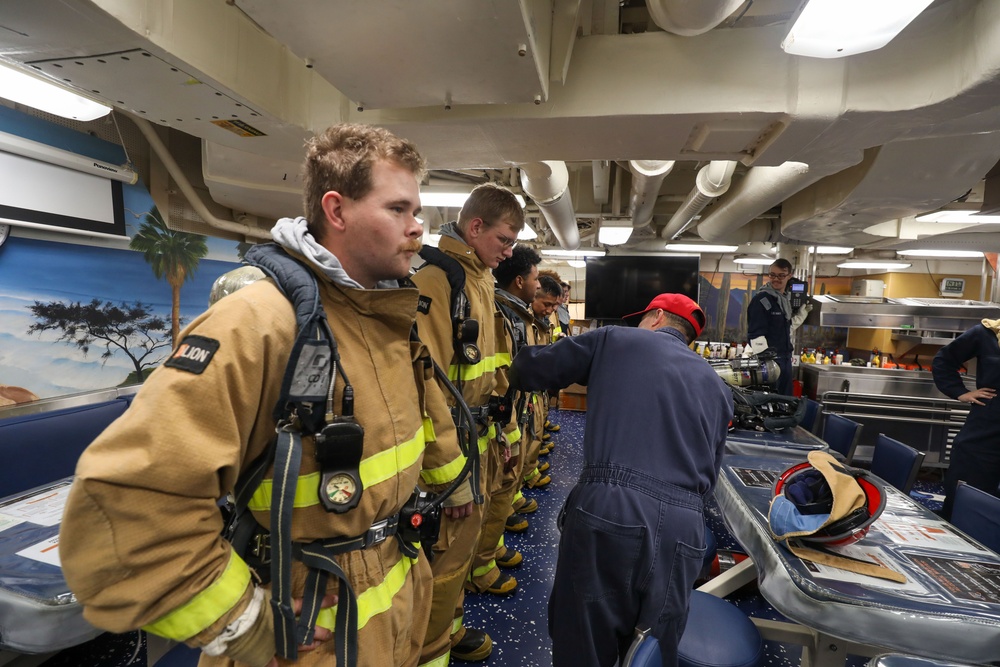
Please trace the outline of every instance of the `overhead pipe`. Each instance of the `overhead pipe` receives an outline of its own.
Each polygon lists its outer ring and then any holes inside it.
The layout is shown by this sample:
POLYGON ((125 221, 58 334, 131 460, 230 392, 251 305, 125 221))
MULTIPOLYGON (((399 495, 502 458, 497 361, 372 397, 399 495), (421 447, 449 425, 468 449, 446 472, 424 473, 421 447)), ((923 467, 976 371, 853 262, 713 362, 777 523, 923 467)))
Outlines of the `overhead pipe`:
POLYGON ((638 228, 649 224, 652 219, 653 212, 662 182, 672 169, 674 165, 674 161, 638 160, 633 160, 628 162, 632 177, 632 183, 629 206, 633 227, 638 228))
POLYGON ((569 181, 568 170, 564 162, 553 161, 519 164, 521 184, 525 194, 537 204, 542 214, 561 247, 567 250, 576 250, 580 245, 580 237, 570 193, 568 189, 569 181))
POLYGON ((667 32, 683 36, 693 36, 706 33, 720 24, 743 4, 746 0, 647 0, 646 5, 651 18, 656 25, 667 32))
POLYGON ((196 213, 210 226, 220 230, 240 234, 248 237, 271 240, 270 230, 263 230, 257 227, 219 218, 209 210, 163 142, 151 124, 147 120, 133 116, 130 117, 148 141, 153 151, 163 163, 171 177, 176 183, 196 213))
POLYGON ((695 186, 661 232, 661 238, 675 239, 692 224, 695 218, 708 204, 713 199, 719 197, 727 192, 731 184, 731 179, 737 165, 736 161, 713 161, 701 168, 696 176, 695 186))
MULTIPOLYGON (((772 167, 753 167, 746 174, 717 204, 709 215, 701 219, 696 228, 699 236, 707 241, 717 243, 723 242, 736 243, 752 240, 776 240, 760 238, 764 231, 763 226, 748 224, 759 216, 815 181, 818 176, 809 172, 809 165, 799 162, 787 162, 781 165, 772 167), (755 238, 743 238, 750 234, 755 238)), ((767 227, 773 231, 773 226, 768 222, 767 227)))
POLYGON ((611 163, 607 161, 598 161, 592 161, 592 174, 594 197, 595 204, 602 205, 607 204, 608 200, 609 188, 611 169, 611 163))

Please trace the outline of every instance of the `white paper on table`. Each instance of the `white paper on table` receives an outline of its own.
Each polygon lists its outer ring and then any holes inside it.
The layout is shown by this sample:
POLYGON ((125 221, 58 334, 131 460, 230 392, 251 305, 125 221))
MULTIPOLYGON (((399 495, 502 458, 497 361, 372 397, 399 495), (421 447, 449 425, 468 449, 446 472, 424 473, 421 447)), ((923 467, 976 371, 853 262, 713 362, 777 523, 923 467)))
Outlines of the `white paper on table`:
POLYGON ((954 552, 974 554, 981 554, 988 551, 976 545, 958 533, 956 529, 947 522, 921 519, 918 520, 906 517, 893 517, 887 518, 884 515, 872 526, 894 543, 902 545, 954 552))
POLYGON ((8 516, 0 514, 0 532, 12 527, 20 524, 24 522, 24 520, 18 517, 8 516))
MULTIPOLYGON (((927 591, 922 585, 908 577, 907 583, 901 583, 840 569, 804 560, 803 564, 811 571, 814 577, 832 580, 854 583, 868 587, 926 595, 927 591)), ((887 558, 884 551, 878 547, 861 546, 855 545, 828 548, 828 550, 840 555, 884 566, 897 571, 893 559, 887 558)))
POLYGON ((70 488, 72 484, 68 481, 63 484, 49 489, 11 504, 0 507, 0 511, 3 515, 43 526, 54 526, 60 523, 70 488))
POLYGON ((59 542, 59 536, 55 535, 43 541, 28 547, 16 553, 20 556, 59 567, 61 567, 58 548, 59 542))

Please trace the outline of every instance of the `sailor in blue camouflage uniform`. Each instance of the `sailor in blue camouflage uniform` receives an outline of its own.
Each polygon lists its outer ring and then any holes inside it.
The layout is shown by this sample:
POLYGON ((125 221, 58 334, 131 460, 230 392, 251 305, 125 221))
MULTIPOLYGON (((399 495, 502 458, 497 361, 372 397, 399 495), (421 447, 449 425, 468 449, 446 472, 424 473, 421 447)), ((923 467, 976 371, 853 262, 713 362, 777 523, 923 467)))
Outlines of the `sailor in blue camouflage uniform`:
POLYGON ((650 628, 659 642, 666 667, 676 665, 678 643, 686 622, 689 597, 706 549, 703 503, 715 486, 733 406, 731 390, 689 346, 705 325, 705 315, 695 302, 681 294, 660 294, 642 311, 626 318, 642 316, 638 328, 607 326, 542 347, 525 347, 513 361, 511 381, 527 391, 576 383, 588 385, 588 415, 584 440, 584 468, 560 515, 561 536, 554 586, 549 602, 549 633, 553 639, 553 667, 609 667, 624 657, 637 628, 650 628))

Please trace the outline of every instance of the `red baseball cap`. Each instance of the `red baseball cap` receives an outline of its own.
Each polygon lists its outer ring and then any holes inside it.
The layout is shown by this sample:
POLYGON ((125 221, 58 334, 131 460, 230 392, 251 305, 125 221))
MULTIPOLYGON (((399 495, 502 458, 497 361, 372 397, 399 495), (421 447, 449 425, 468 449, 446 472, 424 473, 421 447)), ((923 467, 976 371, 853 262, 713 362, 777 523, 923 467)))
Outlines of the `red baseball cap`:
POLYGON ((623 317, 625 319, 643 315, 651 310, 660 309, 678 316, 684 319, 693 327, 696 337, 700 335, 706 323, 706 316, 697 303, 685 295, 677 293, 662 293, 654 298, 649 304, 646 309, 623 317))

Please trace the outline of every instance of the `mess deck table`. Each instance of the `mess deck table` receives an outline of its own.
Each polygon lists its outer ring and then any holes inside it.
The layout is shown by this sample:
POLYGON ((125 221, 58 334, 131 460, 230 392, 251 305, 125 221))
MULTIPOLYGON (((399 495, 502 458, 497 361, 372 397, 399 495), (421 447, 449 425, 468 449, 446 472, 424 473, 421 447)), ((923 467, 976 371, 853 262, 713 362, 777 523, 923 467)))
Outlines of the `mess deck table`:
MULTIPOLYGON (((756 574, 761 594, 784 616, 810 630, 804 641, 803 663, 814 665, 842 665, 847 653, 874 655, 887 649, 940 659, 983 664, 1000 659, 1000 557, 887 484, 887 509, 862 540, 839 551, 844 555, 878 562, 905 575, 907 583, 901 584, 802 561, 771 537, 767 517, 774 479, 783 471, 804 459, 804 455, 785 457, 768 454, 726 454, 715 495, 727 526, 750 556, 748 569, 756 574)), ((781 624, 755 621, 767 638, 793 642, 804 635, 781 624)))

